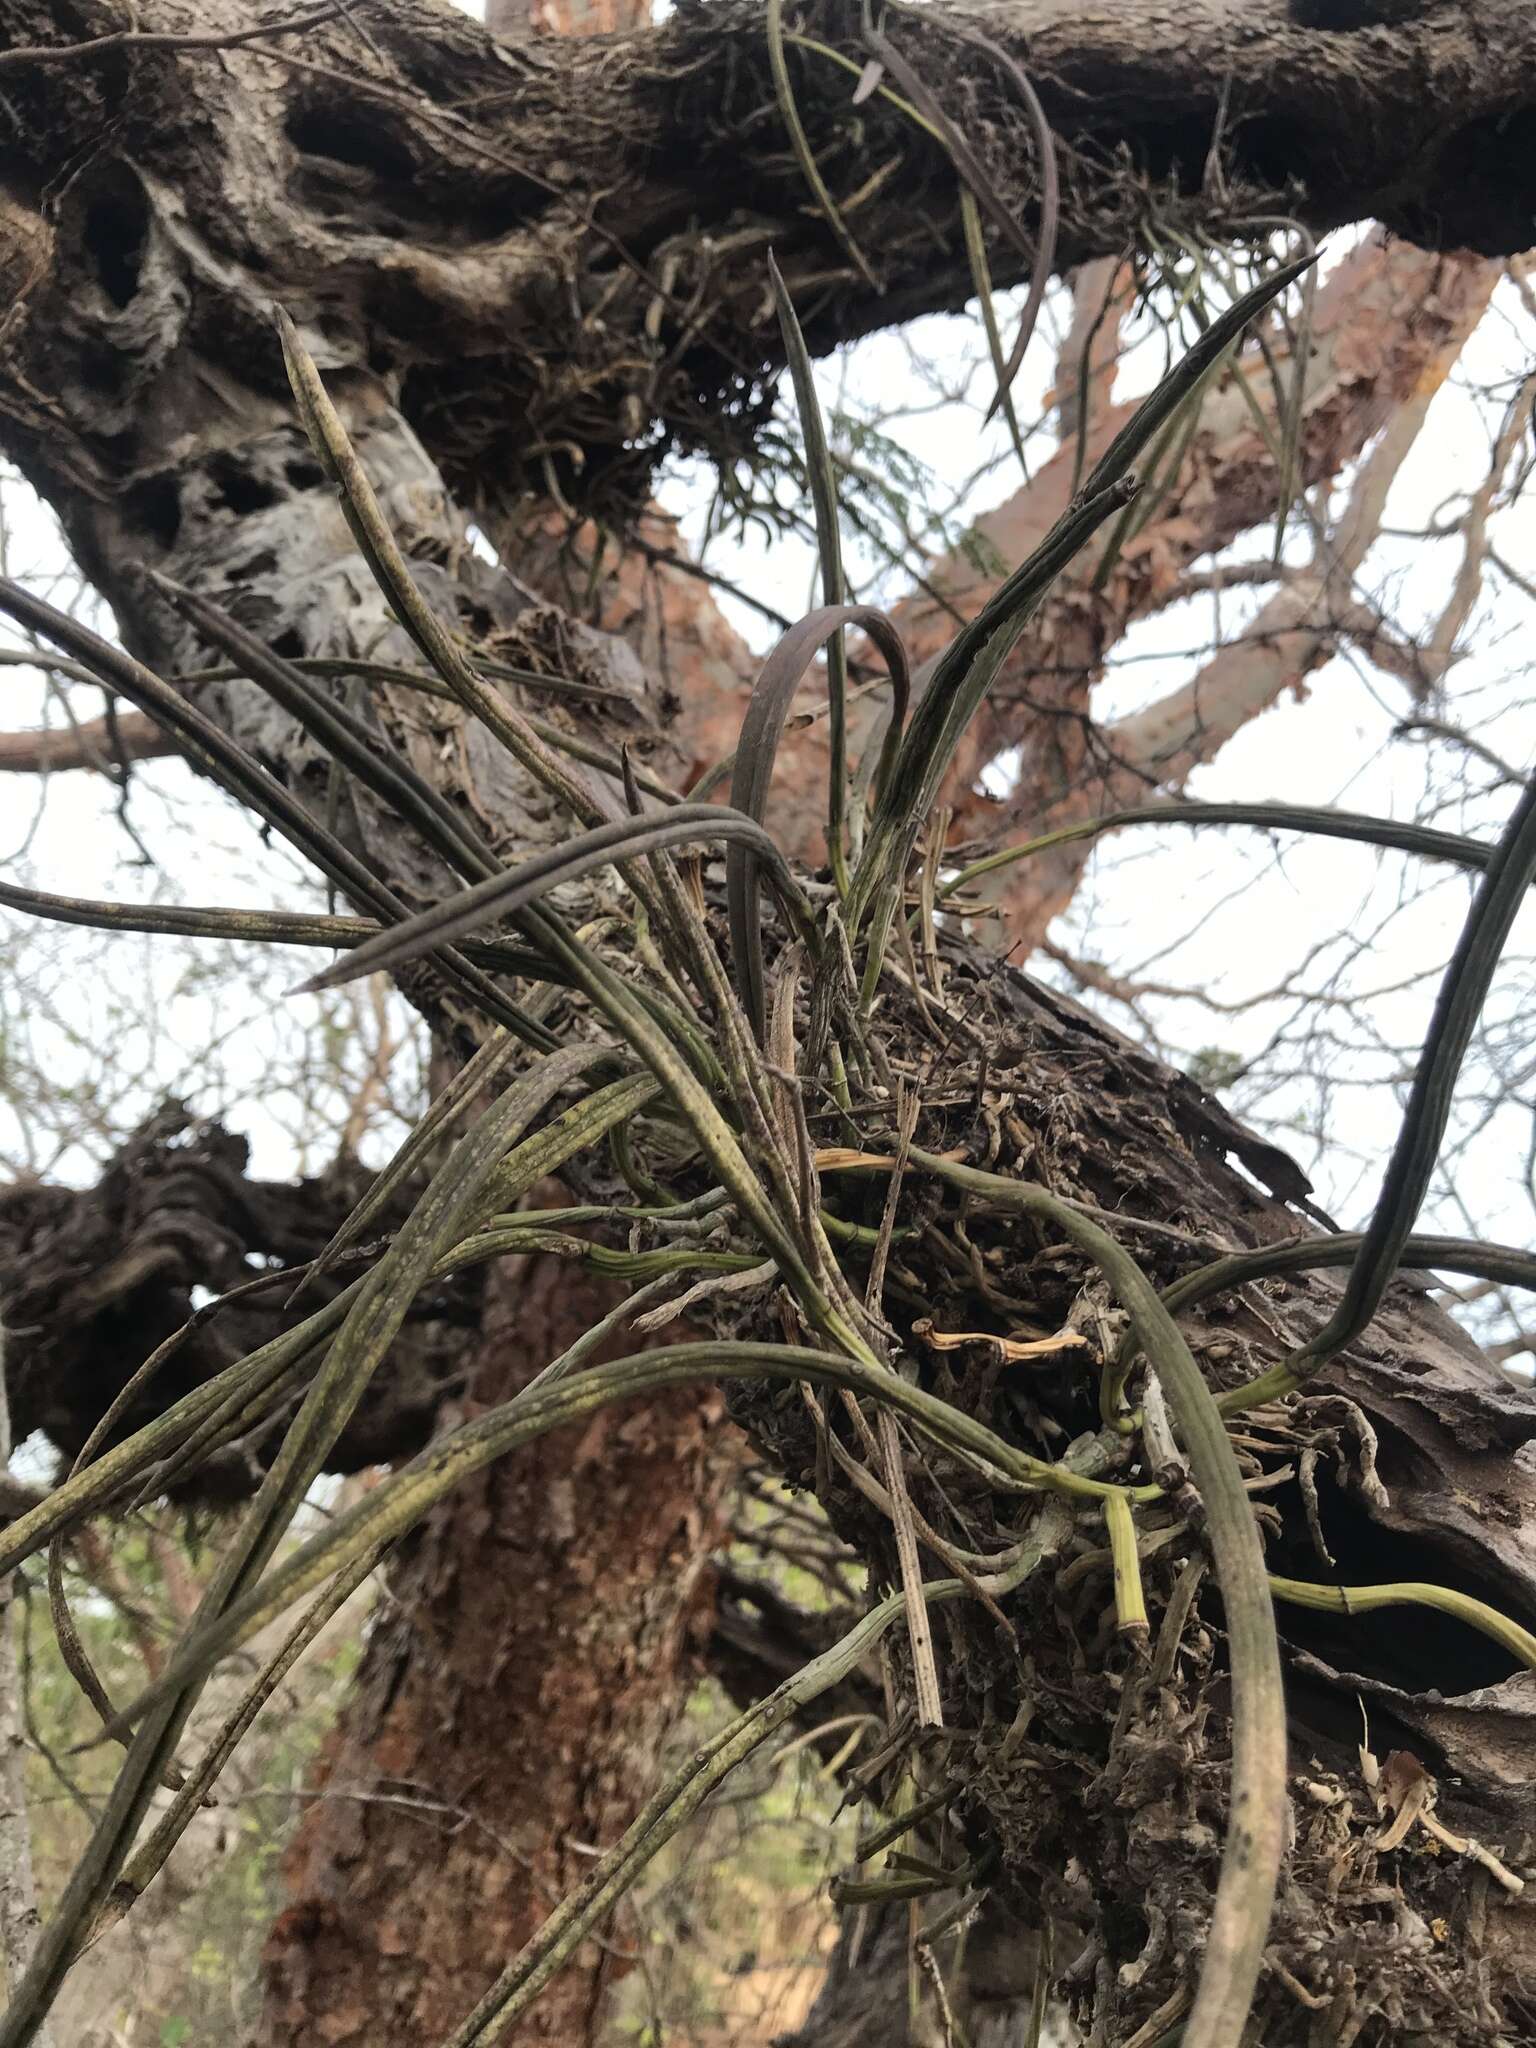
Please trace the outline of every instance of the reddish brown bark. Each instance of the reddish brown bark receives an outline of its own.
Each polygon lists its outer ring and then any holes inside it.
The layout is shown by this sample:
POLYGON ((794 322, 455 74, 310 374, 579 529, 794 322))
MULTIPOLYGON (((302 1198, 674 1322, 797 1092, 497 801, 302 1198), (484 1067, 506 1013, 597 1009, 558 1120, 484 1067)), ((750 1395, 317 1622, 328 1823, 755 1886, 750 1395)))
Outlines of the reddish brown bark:
MULTIPOLYGON (((1350 579, 1376 529, 1341 525, 1332 568, 1282 592, 1284 616, 1259 644, 1226 655, 1224 670, 1110 728, 1093 721, 1093 692, 1115 647, 1132 628, 1181 594, 1189 568, 1274 516, 1279 480, 1275 455, 1234 380, 1208 397, 1201 427, 1158 508, 1125 546, 1102 589, 1093 589, 1099 553, 1092 548, 1060 577, 1006 665, 992 697, 964 741, 949 782, 953 842, 1023 837, 1096 816, 1174 786, 1327 657, 1340 634, 1359 635, 1364 625, 1350 579), (977 780, 989 761, 1015 746, 1023 750, 1017 786, 1003 807, 977 793, 977 780)), ((1471 256, 1443 257, 1373 239, 1347 258, 1318 296, 1300 450, 1300 477, 1309 486, 1336 478, 1410 408, 1413 433, 1487 304, 1499 266, 1471 256)), ((681 699, 673 731, 697 774, 732 750, 755 660, 696 577, 631 549, 602 582, 592 616, 605 630, 622 632, 681 699)), ((1077 471, 1075 368, 1111 279, 1101 265, 1081 295, 1091 310, 1066 343, 1055 395, 1070 438, 1029 483, 976 523, 987 552, 1011 570, 1037 546, 1066 508, 1077 471)), ((943 603, 919 591, 895 609, 914 667, 937 657, 962 620, 978 614, 997 586, 970 549, 948 555, 927 576, 943 603)), ((827 764, 825 723, 786 733, 769 816, 783 843, 809 859, 821 855, 827 764)), ((989 895, 1027 955, 1070 900, 1089 854, 1085 842, 1046 853, 1000 876, 989 895)), ((1084 462, 1089 466, 1134 412, 1134 403, 1107 404, 1121 301, 1116 300, 1092 340, 1084 462)), ((1276 409, 1263 363, 1245 358, 1245 374, 1272 423, 1276 409)), ((591 536, 565 536, 568 578, 590 566, 591 536)), ((641 538, 676 553, 679 548, 662 514, 650 514, 641 538)), ((854 709, 855 750, 883 698, 877 694, 854 709)), ((553 550, 545 551, 543 580, 554 595, 553 550)), ((819 695, 813 676, 800 703, 819 695)))
MULTIPOLYGON (((612 1409, 495 1467, 446 1502, 395 1562, 344 1723, 329 1743, 319 1796, 301 1826, 287 1863, 292 1902, 269 1938, 269 2043, 286 2048, 434 2042, 451 2032, 511 1954, 626 1823, 693 1677, 714 1610, 706 1565, 738 1441, 717 1396, 684 1389, 640 1408, 612 1409)), ((613 1302, 553 1259, 495 1272, 477 1341, 478 1359, 464 1414, 504 1400, 613 1302)), ((571 1962, 512 2039, 573 2047, 590 2038, 606 1989, 623 1968, 618 1947, 593 1943, 571 1962)))
MULTIPOLYGON (((302 1822, 286 1864, 291 1903, 271 1932, 265 2048, 429 2043, 450 2033, 503 1964, 630 1819, 699 1668, 716 1610, 709 1565, 744 1444, 715 1392, 683 1388, 640 1411, 602 1412, 588 1428, 541 1440, 449 1500, 390 1570, 388 1604, 326 1755, 323 1795, 302 1822)), ((729 707, 751 667, 748 654, 698 580, 632 550, 620 560, 597 622, 626 640, 688 708, 729 707)), ((617 1294, 550 1258, 495 1268, 475 1337, 466 1414, 506 1399, 612 1306, 617 1294)), ((586 1946, 508 2040, 575 2048, 594 2039, 607 1991, 625 1967, 613 1940, 586 1946)), ((556 600, 562 593, 564 520, 533 514, 518 534, 497 536, 529 582, 556 600)))
MULTIPOLYGON (((1370 274, 1341 272, 1321 311, 1338 319, 1339 364, 1321 386, 1305 427, 1306 469, 1314 475, 1334 475, 1389 424, 1405 438, 1387 452, 1382 491, 1358 493, 1365 524, 1328 534, 1311 568, 1285 578, 1248 633, 1218 654, 1174 694, 1106 726, 1092 722, 1091 692, 1115 633, 1104 633, 1097 662, 1085 648, 1080 669, 1073 671, 1070 633, 1048 639, 1036 658, 1054 659, 1059 673, 1017 674, 1010 690, 1038 736, 1045 715, 1048 744, 1026 743, 1018 786, 1001 808, 971 805, 965 819, 977 833, 999 843, 1051 831, 1178 789, 1244 725, 1305 683, 1344 640, 1355 641, 1389 671, 1419 670, 1418 656, 1398 645, 1359 601, 1352 581, 1377 531, 1385 489, 1491 294, 1496 268, 1472 258, 1433 259, 1414 251, 1381 248, 1369 252, 1370 274)), ((1241 530, 1222 501, 1232 483, 1265 466, 1266 452, 1253 434, 1244 446, 1203 434, 1167 507, 1131 544, 1105 589, 1121 632, 1183 591, 1182 572, 1202 554, 1229 543, 1241 530)), ((1070 902, 1091 853, 1091 842, 1081 841, 1043 853, 998 875, 993 900, 1005 916, 1010 940, 1032 948, 1070 902)), ((1019 730, 1018 711, 1010 721, 1004 682, 998 730, 1019 730)), ((1406 678, 1420 687, 1429 669, 1406 678)))
MULTIPOLYGON (((1179 782, 1327 656, 1339 631, 1359 630, 1349 573, 1359 565, 1358 536, 1339 535, 1340 573, 1319 575, 1299 599, 1292 593, 1287 623, 1307 630, 1259 649, 1262 687, 1245 666, 1224 691, 1211 676, 1192 686, 1182 707, 1153 707, 1118 726, 1095 725, 1091 701, 1108 655, 1129 630, 1180 594, 1189 567, 1274 516, 1279 479, 1274 455, 1234 380, 1211 394, 1176 482, 1139 532, 1124 546, 1102 589, 1093 589, 1100 549, 1091 547, 1059 580, 1007 664, 993 696, 967 736, 950 782, 955 839, 1010 840, 1099 816, 1179 782), (1024 748, 1016 789, 1004 807, 975 795, 976 779, 987 762, 1014 745, 1024 748)), ((1488 302, 1498 267, 1467 255, 1443 257, 1373 239, 1345 260, 1319 294, 1300 447, 1300 475, 1309 484, 1336 477, 1410 404, 1423 406, 1439 387, 1488 302)), ((1008 941, 1030 951, 1071 899, 1089 853, 1083 842, 1044 853, 999 875, 991 899, 1007 918, 1008 941)), ((979 531, 1009 567, 1024 559, 1066 507, 1076 452, 1069 443, 1014 498, 978 522, 979 531)), ((920 594, 900 608, 900 621, 915 663, 935 655, 955 630, 953 614, 920 594)), ((938 565, 929 579, 963 617, 975 616, 994 587, 962 552, 938 565)), ((1087 425, 1089 461, 1125 422, 1133 408, 1099 406, 1087 425)), ((1262 404, 1274 415, 1263 363, 1242 359, 1262 404)))
POLYGON ((651 19, 651 0, 487 0, 484 19, 490 33, 510 42, 538 32, 578 35, 613 33, 642 27, 651 19))

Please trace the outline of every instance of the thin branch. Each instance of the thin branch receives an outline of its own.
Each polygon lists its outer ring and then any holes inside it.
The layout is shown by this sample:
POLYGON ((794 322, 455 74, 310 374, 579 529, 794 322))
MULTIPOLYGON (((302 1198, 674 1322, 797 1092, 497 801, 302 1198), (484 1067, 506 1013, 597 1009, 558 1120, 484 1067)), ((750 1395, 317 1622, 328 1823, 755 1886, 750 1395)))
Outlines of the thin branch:
POLYGON ((350 5, 334 0, 329 4, 283 22, 261 24, 238 31, 176 33, 165 31, 120 30, 72 43, 24 46, 0 52, 0 69, 20 66, 53 64, 101 56, 119 49, 168 49, 182 52, 221 51, 250 43, 301 32, 343 17, 368 5, 370 0, 350 0, 350 5))

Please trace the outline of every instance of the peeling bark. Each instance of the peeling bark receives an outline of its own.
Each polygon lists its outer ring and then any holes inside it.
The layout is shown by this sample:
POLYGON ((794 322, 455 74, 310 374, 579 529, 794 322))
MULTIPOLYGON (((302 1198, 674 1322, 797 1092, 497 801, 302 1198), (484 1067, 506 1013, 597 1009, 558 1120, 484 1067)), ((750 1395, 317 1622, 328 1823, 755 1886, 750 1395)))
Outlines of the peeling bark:
MULTIPOLYGON (((681 1390, 637 1410, 607 1410, 584 1429, 541 1439, 532 1456, 492 1468, 437 1512, 400 1552, 341 1727, 328 1743, 320 1789, 287 1857, 290 1903, 268 1938, 268 2019, 261 2038, 274 2048, 431 2043, 448 2035, 548 1910, 627 1823, 698 1666, 713 1607, 706 1567, 739 1443, 718 1398, 681 1390)), ((555 1260, 506 1261, 493 1278, 467 1397, 443 1411, 444 1427, 505 1399, 614 1302, 555 1260)), ((589 1943, 511 2039, 573 2048, 593 2038, 606 1990, 625 1969, 620 1945, 589 1943)))
MULTIPOLYGON (((1279 468, 1235 382, 1210 394, 1196 435, 1165 498, 1128 542, 1102 588, 1096 590, 1097 549, 1067 571, 1014 652, 950 779, 956 836, 1002 845, 1147 800, 1157 789, 1178 789, 1196 766, 1214 759, 1228 739, 1321 665, 1341 635, 1358 631, 1360 608, 1349 580, 1374 538, 1381 510, 1342 522, 1311 569, 1288 581, 1254 627, 1166 700, 1107 726, 1094 722, 1093 689, 1124 634, 1182 593, 1187 569, 1275 515, 1279 468), (1016 787, 1001 805, 976 795, 974 784, 989 759, 1022 742, 1016 787)), ((1467 256, 1443 258, 1374 240, 1346 259, 1319 295, 1299 447, 1299 475, 1308 488, 1336 477, 1386 431, 1400 462, 1490 298, 1499 267, 1467 256)), ((1070 901, 1092 850, 1083 842, 1047 851, 999 875, 981 892, 1005 914, 1008 943, 1034 947, 1070 901)), ((1007 562, 1021 561, 1066 503, 1074 457, 1069 447, 1048 463, 1030 487, 977 525, 1007 562)), ((986 592, 972 565, 961 555, 938 566, 930 580, 968 617, 986 592)), ((925 600, 903 607, 903 627, 920 659, 941 647, 953 627, 925 600)), ((1102 408, 1088 428, 1090 452, 1108 442, 1132 408, 1102 408)), ((1267 373, 1246 368, 1273 417, 1267 373)))

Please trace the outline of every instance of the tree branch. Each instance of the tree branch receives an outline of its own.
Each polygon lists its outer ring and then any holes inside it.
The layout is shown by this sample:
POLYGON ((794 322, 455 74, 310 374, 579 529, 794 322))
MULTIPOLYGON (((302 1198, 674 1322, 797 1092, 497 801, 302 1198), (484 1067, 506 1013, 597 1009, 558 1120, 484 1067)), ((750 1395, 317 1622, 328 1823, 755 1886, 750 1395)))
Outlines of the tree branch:
MULTIPOLYGON (((960 830, 1002 844, 1022 830, 1031 835, 1142 801, 1153 787, 1177 787, 1245 724, 1306 678, 1346 635, 1420 695, 1430 679, 1429 657, 1392 639, 1354 587, 1356 573, 1379 532, 1387 491, 1496 282, 1497 266, 1468 259, 1438 259, 1373 243, 1354 251, 1319 294, 1301 435, 1302 481, 1333 477, 1375 440, 1342 514, 1306 567, 1285 570, 1273 595, 1244 633, 1220 649, 1188 683, 1104 730, 1091 720, 1092 689, 1114 647, 1134 623, 1206 582, 1193 564, 1220 551, 1273 510, 1279 433, 1259 434, 1239 389, 1216 390, 1207 400, 1200 428, 1166 497, 1122 552, 1102 590, 1095 590, 1092 561, 1062 579, 1022 641, 997 694, 996 715, 960 763, 956 780, 960 830), (969 795, 987 759, 1022 741, 1026 751, 1015 789, 1001 812, 969 795)), ((1081 841, 1036 856, 999 876, 997 897, 1015 939, 1035 942, 1070 901, 1088 855, 1081 841)), ((979 523, 1007 560, 1023 551, 1065 450, 1006 509, 979 523)), ((1117 407, 1095 431, 1109 432, 1120 415, 1117 407)))
MULTIPOLYGON (((780 359, 761 268, 773 245, 814 349, 969 299, 973 286, 959 225, 960 178, 941 144, 880 90, 855 110, 846 63, 864 62, 839 0, 806 0, 790 50, 796 104, 828 190, 841 206, 859 195, 875 162, 889 168, 856 213, 860 242, 881 251, 880 290, 870 291, 813 207, 777 114, 759 0, 678 9, 660 28, 507 47, 439 0, 402 0, 370 21, 366 44, 345 19, 310 26, 299 55, 284 41, 205 51, 124 45, 93 65, 19 64, 8 81, 0 266, 14 292, 0 405, 50 464, 110 489, 153 475, 164 449, 84 444, 70 391, 83 377, 99 414, 101 345, 132 305, 136 336, 111 405, 126 426, 161 384, 172 354, 225 304, 241 330, 217 373, 254 371, 260 322, 275 283, 231 224, 262 219, 263 239, 284 249, 280 289, 300 326, 323 319, 326 369, 365 380, 379 376, 381 323, 408 417, 467 504, 511 507, 528 489, 632 509, 669 444, 739 455, 750 450, 764 368, 780 359), (54 304, 50 279, 104 219, 113 206, 119 259, 93 318, 54 304), (137 114, 128 154, 101 154, 101 121, 129 92, 137 114), (20 195, 58 185, 61 203, 44 219, 20 195), (155 179, 174 164, 174 218, 155 179)), ((1286 0, 1253 0, 1236 19, 1226 0, 1182 0, 1176 36, 1151 0, 1086 12, 1057 0, 991 0, 904 16, 891 30, 947 110, 984 109, 984 171, 1027 247, 1040 228, 1029 115, 977 31, 1025 67, 1045 107, 1062 169, 1058 261, 1068 267, 1138 242, 1159 217, 1197 238, 1242 236, 1258 215, 1290 214, 1315 232, 1366 216, 1425 243, 1507 253, 1525 245, 1536 208, 1536 18, 1522 0, 1484 0, 1476 12, 1439 0, 1399 23, 1340 34, 1303 26, 1286 0)), ((107 0, 108 33, 160 38, 184 28, 177 0, 107 0)), ((225 43, 254 29, 253 0, 210 0, 203 36, 225 43)), ((1028 268, 1015 243, 997 234, 988 258, 1000 286, 1028 268)), ((2 0, 0 24, 35 20, 26 0, 2 0)))
MULTIPOLYGON (((0 50, 0 69, 65 63, 94 59, 122 50, 219 51, 270 38, 299 33, 345 16, 349 10, 339 0, 281 22, 256 24, 248 28, 224 33, 150 32, 129 28, 111 31, 92 38, 55 44, 37 44, 0 50)), ((370 0, 353 0, 359 9, 370 4, 370 0)))
POLYGON ((127 762, 178 756, 181 750, 173 738, 144 714, 127 712, 115 717, 90 720, 65 729, 0 733, 0 773, 56 772, 79 769, 107 773, 127 762))

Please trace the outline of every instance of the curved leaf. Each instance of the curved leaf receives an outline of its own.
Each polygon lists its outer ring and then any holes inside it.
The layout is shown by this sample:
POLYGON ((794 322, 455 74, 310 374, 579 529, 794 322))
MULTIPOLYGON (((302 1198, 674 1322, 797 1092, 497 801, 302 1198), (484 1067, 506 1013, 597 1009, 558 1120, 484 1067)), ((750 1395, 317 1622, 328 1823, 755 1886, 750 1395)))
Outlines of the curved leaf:
POLYGON ((980 858, 940 885, 940 900, 951 897, 985 875, 1049 849, 1136 824, 1247 825, 1263 829, 1283 829, 1374 845, 1484 870, 1496 849, 1493 845, 1456 834, 1359 813, 1276 802, 1167 802, 1136 806, 1061 828, 980 858))
MULTIPOLYGON (((809 357, 792 301, 770 250, 768 272, 796 397, 808 481, 815 515, 823 604, 828 607, 843 606, 846 595, 841 554, 838 501, 831 457, 809 357)), ((828 711, 830 754, 828 777, 828 854, 840 889, 845 881, 843 841, 848 767, 846 726, 847 658, 842 629, 831 634, 827 646, 828 711)), ((776 12, 777 0, 770 0, 770 17, 776 12)))
MULTIPOLYGON (((846 625, 859 625, 878 648, 891 674, 893 710, 881 760, 893 763, 901 737, 910 695, 910 676, 905 647, 899 633, 884 611, 864 605, 831 605, 814 609, 787 631, 767 658, 753 687, 737 745, 731 791, 732 804, 740 814, 762 823, 779 742, 791 702, 818 648, 846 625)), ((758 914, 759 861, 748 845, 733 845, 727 852, 727 889, 734 971, 744 1006, 761 1040, 765 1018, 763 962, 758 914)))
POLYGON ((494 917, 509 917, 558 886, 606 865, 673 846, 719 837, 750 842, 759 860, 769 864, 791 901, 798 890, 774 841, 757 821, 722 806, 683 803, 658 816, 620 818, 581 833, 434 906, 371 939, 299 987, 298 993, 334 987, 383 968, 393 970, 494 917))

